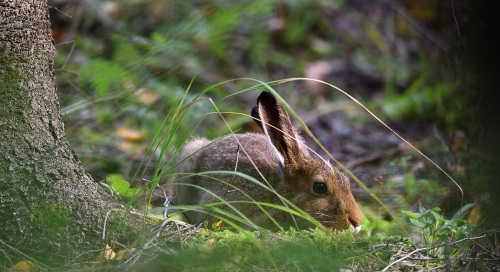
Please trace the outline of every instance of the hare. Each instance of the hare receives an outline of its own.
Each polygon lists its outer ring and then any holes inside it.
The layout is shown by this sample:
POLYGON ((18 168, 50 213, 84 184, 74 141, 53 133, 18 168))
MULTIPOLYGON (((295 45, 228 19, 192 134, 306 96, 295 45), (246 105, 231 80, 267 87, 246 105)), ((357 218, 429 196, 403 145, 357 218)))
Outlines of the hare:
MULTIPOLYGON (((292 126, 290 119, 284 107, 270 92, 263 91, 258 98, 257 105, 252 110, 252 115, 264 133, 233 134, 214 142, 201 137, 187 142, 180 155, 179 161, 183 161, 177 166, 177 173, 197 173, 220 170, 241 172, 253 177, 265 184, 265 180, 272 185, 276 192, 313 217, 327 227, 340 230, 352 228, 359 233, 363 219, 359 208, 351 192, 348 178, 325 160, 311 158, 302 139, 298 137, 292 126)), ((186 205, 201 205, 221 201, 207 191, 196 188, 195 186, 203 187, 227 201, 249 201, 247 196, 216 179, 223 180, 240 189, 258 202, 265 202, 283 205, 281 199, 275 194, 252 182, 233 174, 211 174, 212 178, 201 175, 195 175, 179 179, 175 189, 175 204, 186 205)), ((235 203, 234 206, 257 225, 264 226, 270 225, 269 217, 256 204, 235 203)), ((276 209, 271 209, 266 211, 282 226, 307 225, 306 220, 292 219, 292 214, 276 209)), ((206 219, 214 223, 215 218, 208 216, 203 211, 183 211, 184 220, 195 225, 206 219)), ((227 206, 224 210, 231 211, 227 206)))

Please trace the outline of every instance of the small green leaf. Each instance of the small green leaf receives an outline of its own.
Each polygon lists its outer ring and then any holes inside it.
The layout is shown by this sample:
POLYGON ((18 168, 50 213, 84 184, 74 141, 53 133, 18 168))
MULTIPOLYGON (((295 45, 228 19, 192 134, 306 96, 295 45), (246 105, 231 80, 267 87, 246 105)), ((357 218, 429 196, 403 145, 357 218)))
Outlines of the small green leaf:
POLYGON ((434 210, 435 209, 431 210, 432 215, 433 215, 435 220, 443 219, 442 218, 442 216, 434 211, 434 210))
POLYGON ((418 221, 412 218, 410 218, 410 222, 415 225, 422 228, 422 227, 426 227, 426 224, 418 221))
POLYGON ((114 174, 110 174, 106 176, 106 180, 107 180, 109 184, 112 184, 117 181, 121 181, 125 179, 124 178, 123 175, 119 174, 118 174, 112 173, 114 174))
POLYGON ((113 195, 113 191, 114 192, 112 188, 107 184, 103 182, 101 182, 101 186, 102 185, 110 190, 111 194, 112 195, 113 195))
POLYGON ((442 210, 438 207, 434 207, 436 208, 431 209, 431 211, 438 212, 442 210))
POLYGON ((402 210, 403 213, 408 215, 415 219, 418 219, 420 215, 419 213, 415 213, 408 211, 404 211, 402 210))
POLYGON ((425 214, 427 211, 420 202, 419 205, 419 210, 421 214, 425 214))
POLYGON ((438 218, 437 220, 438 224, 443 225, 445 225, 448 221, 449 223, 449 221, 443 218, 438 218))
POLYGON ((461 217, 467 213, 471 208, 475 206, 475 204, 474 203, 471 203, 464 205, 460 210, 456 212, 452 219, 460 218, 461 217))
POLYGON ((131 198, 137 193, 141 191, 142 190, 135 188, 131 188, 133 189, 128 189, 127 191, 123 193, 123 196, 130 198, 131 198))
POLYGON ((117 194, 121 195, 125 195, 128 190, 130 186, 130 185, 127 181, 123 180, 119 180, 121 181, 115 181, 112 185, 113 188, 117 194))

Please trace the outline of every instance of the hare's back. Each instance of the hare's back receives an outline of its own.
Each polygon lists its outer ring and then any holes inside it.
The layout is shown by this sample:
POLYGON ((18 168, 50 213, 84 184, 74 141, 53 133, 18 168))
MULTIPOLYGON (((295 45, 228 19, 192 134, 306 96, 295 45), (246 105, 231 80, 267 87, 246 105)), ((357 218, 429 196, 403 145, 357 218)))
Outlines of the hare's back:
MULTIPOLYGON (((263 134, 248 133, 230 135, 215 142, 204 138, 200 138, 189 141, 184 147, 178 159, 177 171, 179 175, 175 189, 174 203, 181 205, 203 205, 208 203, 219 202, 221 198, 229 201, 244 200, 248 201, 248 197, 241 193, 230 189, 229 184, 238 188, 257 201, 266 201, 266 191, 260 186, 248 180, 233 174, 211 174, 205 172, 216 171, 235 171, 247 174, 264 183, 259 173, 263 175, 268 182, 275 184, 282 179, 281 168, 267 140, 263 134), (201 175, 190 175, 186 173, 204 173, 201 175)), ((206 214, 202 212, 190 211, 184 211, 183 216, 186 221, 195 224, 200 222, 206 218, 206 214)), ((250 214, 257 213, 256 207, 246 207, 241 208, 250 214)))
POLYGON ((267 172, 278 167, 278 160, 266 138, 263 134, 253 133, 246 133, 244 134, 236 134, 227 136, 217 141, 212 141, 205 138, 194 139, 188 142, 181 153, 179 160, 187 159, 178 166, 177 171, 187 173, 197 173, 207 171, 216 171, 220 170, 227 171, 232 171, 236 170, 253 176, 256 171, 251 161, 262 171, 267 172))

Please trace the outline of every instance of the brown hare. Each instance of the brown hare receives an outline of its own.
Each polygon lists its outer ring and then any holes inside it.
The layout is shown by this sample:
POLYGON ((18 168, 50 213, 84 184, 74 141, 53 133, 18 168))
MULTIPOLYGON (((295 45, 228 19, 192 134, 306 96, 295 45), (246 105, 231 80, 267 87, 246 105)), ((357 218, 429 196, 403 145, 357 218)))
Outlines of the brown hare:
MULTIPOLYGON (((177 166, 177 173, 199 173, 207 171, 238 171, 253 177, 265 184, 264 178, 272 185, 276 192, 313 217, 326 227, 341 230, 353 227, 357 233, 360 229, 363 219, 360 211, 351 192, 349 179, 326 160, 311 158, 303 141, 295 132, 285 108, 270 92, 265 91, 258 97, 257 104, 252 111, 252 115, 265 134, 253 133, 233 134, 216 141, 199 138, 187 142, 180 155, 179 161, 183 161, 177 166)), ((195 175, 185 178, 179 175, 178 183, 175 187, 175 205, 202 205, 221 201, 210 193, 194 186, 203 187, 227 201, 249 201, 248 197, 232 187, 206 175, 195 175)), ((233 174, 210 174, 210 176, 227 182, 242 190, 256 201, 283 205, 279 197, 259 185, 233 174)), ((256 204, 234 203, 235 207, 256 224, 260 226, 271 226, 269 218, 256 204)), ((292 219, 291 213, 269 208, 266 212, 273 217, 281 226, 308 225, 307 220, 292 219)), ((208 216, 203 211, 183 211, 184 220, 194 225, 206 219, 214 223, 215 218, 208 216)), ((224 210, 232 211, 225 206, 224 210)))

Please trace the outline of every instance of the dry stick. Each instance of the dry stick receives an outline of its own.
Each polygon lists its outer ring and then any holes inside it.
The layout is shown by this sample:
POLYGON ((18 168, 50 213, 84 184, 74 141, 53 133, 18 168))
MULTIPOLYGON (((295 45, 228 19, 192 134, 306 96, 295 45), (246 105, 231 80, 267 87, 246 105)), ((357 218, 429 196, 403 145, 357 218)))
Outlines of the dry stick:
MULTIPOLYGON (((312 81, 324 84, 333 88, 339 91, 364 109, 368 113, 379 122, 399 138, 409 146, 437 168, 444 174, 458 187, 461 192, 462 198, 462 204, 464 195, 463 191, 460 185, 445 171, 433 161, 419 150, 397 133, 384 122, 373 113, 361 103, 356 99, 341 89, 333 85, 328 83, 321 80, 314 79, 308 78, 291 78, 286 80, 278 84, 280 84, 288 82, 301 80, 308 81, 312 81)), ((307 134, 312 137, 315 142, 319 143, 321 148, 326 151, 324 147, 320 144, 312 134, 306 126, 305 130, 307 134)), ((327 152, 328 155, 341 167, 346 170, 344 166, 334 158, 327 152)), ((365 187, 354 175, 350 175, 356 180, 356 182, 364 188, 365 187)), ((378 199, 377 201, 382 204, 378 199)))
MULTIPOLYGON (((432 33, 425 25, 417 21, 407 10, 403 8, 403 6, 395 1, 392 1, 390 6, 402 16, 419 32, 426 38, 436 45, 440 49, 446 53, 450 53, 450 49, 448 45, 441 39, 437 36, 432 33)), ((453 2, 452 5, 453 7, 453 2)))
POLYGON ((72 16, 62 11, 54 5, 49 5, 48 8, 51 8, 68 17, 68 18, 72 19, 72 16))
MULTIPOLYGON (((438 248, 443 246, 445 245, 439 245, 437 246, 436 246, 428 248, 423 248, 417 249, 411 252, 402 258, 391 263, 386 267, 382 270, 382 272, 386 271, 392 266, 408 258, 415 253, 426 250, 430 250, 436 248, 438 248)), ((480 239, 486 237, 486 235, 482 235, 482 236, 470 238, 469 237, 450 243, 449 246, 459 243, 466 240, 471 240, 480 239)))
POLYGON ((497 258, 500 257, 499 255, 495 253, 490 250, 489 250, 475 241, 472 241, 475 245, 480 247, 480 248, 486 252, 487 252, 497 258))
POLYGON ((74 39, 73 44, 69 53, 61 69, 62 70, 64 70, 68 62, 72 55, 76 44, 76 39, 75 41, 74 39))
MULTIPOLYGON (((131 266, 132 265, 135 264, 139 259, 145 250, 149 249, 151 244, 156 240, 158 240, 158 238, 160 235, 163 227, 167 224, 168 220, 164 220, 164 221, 158 231, 150 240, 145 243, 144 244, 141 249, 130 258, 122 264, 125 264, 130 261, 131 266)), ((168 253, 170 253, 173 251, 168 251, 168 247, 167 249, 168 253)), ((153 246, 157 246, 159 249, 159 246, 155 245, 153 246)))
MULTIPOLYGON (((209 98, 209 102, 210 101, 222 120, 226 125, 230 132, 233 136, 236 141, 241 148, 243 152, 247 157, 254 168, 255 168, 259 175, 265 182, 267 186, 272 189, 273 193, 278 196, 280 200, 286 208, 289 208, 285 201, 283 200, 282 196, 277 193, 275 189, 268 181, 261 172, 251 158, 244 147, 243 147, 233 131, 211 98, 209 98)), ((294 216, 291 213, 291 216, 294 222, 296 229, 299 229, 298 225, 294 216)))
MULTIPOLYGON (((224 198, 225 197, 227 193, 236 191, 234 189, 230 191, 230 186, 231 186, 236 176, 236 174, 235 173, 227 186, 226 192, 224 193, 222 197, 224 198)), ((238 145, 236 153, 236 158, 234 170, 233 172, 237 172, 239 160, 239 154, 240 145, 238 145)))

